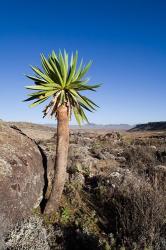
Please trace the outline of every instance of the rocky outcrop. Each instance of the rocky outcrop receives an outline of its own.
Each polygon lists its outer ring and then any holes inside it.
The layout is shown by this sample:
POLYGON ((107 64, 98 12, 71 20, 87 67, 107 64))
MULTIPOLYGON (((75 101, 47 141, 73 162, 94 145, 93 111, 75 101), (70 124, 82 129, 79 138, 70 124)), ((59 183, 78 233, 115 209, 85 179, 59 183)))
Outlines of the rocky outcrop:
POLYGON ((43 159, 39 149, 35 142, 19 131, 19 130, 11 128, 4 123, 0 123, 0 226, 0 236, 14 223, 20 219, 25 217, 31 214, 33 208, 39 206, 43 194, 44 178, 43 159))

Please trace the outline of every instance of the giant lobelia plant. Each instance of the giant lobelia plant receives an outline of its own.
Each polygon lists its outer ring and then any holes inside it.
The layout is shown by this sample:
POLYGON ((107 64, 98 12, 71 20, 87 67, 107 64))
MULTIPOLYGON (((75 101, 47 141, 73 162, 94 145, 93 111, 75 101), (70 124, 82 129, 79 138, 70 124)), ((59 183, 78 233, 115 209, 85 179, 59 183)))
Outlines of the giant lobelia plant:
POLYGON ((35 83, 31 86, 26 86, 26 88, 35 91, 29 94, 29 98, 24 101, 34 101, 29 107, 33 107, 46 101, 50 100, 49 102, 43 111, 43 117, 48 115, 53 116, 57 119, 57 139, 56 156, 55 173, 54 175, 52 191, 46 205, 45 212, 50 214, 58 209, 65 182, 69 142, 69 121, 73 112, 79 125, 83 122, 89 122, 84 111, 85 110, 93 112, 97 106, 94 102, 82 94, 82 91, 95 91, 101 84, 88 85, 89 79, 85 77, 91 65, 91 60, 87 65, 83 66, 83 59, 78 65, 78 52, 71 56, 70 61, 68 55, 64 49, 64 53, 62 55, 61 50, 57 55, 54 51, 46 58, 42 53, 41 58, 42 69, 35 67, 31 67, 34 73, 34 76, 26 76, 35 83))

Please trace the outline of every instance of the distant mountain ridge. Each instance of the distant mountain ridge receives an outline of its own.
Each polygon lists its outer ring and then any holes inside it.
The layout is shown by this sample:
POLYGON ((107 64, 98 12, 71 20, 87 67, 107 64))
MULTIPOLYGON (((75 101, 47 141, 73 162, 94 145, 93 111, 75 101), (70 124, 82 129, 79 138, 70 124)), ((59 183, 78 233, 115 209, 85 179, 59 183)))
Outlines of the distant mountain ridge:
POLYGON ((130 132, 141 131, 159 131, 166 130, 166 121, 161 121, 159 122, 151 122, 143 124, 138 124, 133 128, 129 129, 130 132))
MULTIPOLYGON (((78 125, 70 125, 70 128, 73 129, 98 129, 115 130, 125 130, 123 131, 129 130, 135 126, 136 125, 123 124, 100 124, 91 123, 87 124, 84 124, 80 126, 78 125)), ((21 122, 11 121, 6 123, 17 125, 15 126, 28 127, 34 127, 39 128, 39 127, 43 128, 43 126, 53 128, 55 128, 57 124, 55 123, 54 125, 53 123, 51 124, 48 123, 44 124, 40 124, 28 122, 20 121, 21 122)), ((0 122, 3 122, 2 118, 1 120, 0 118, 0 122)))
MULTIPOLYGON (((100 124, 91 123, 83 125, 81 127, 77 125, 70 125, 70 128, 75 129, 80 129, 78 128, 85 129, 104 129, 119 130, 128 130, 132 128, 133 128, 133 126, 128 124, 105 124, 107 125, 100 124)), ((51 127, 55 127, 55 124, 44 124, 47 126, 51 127)))

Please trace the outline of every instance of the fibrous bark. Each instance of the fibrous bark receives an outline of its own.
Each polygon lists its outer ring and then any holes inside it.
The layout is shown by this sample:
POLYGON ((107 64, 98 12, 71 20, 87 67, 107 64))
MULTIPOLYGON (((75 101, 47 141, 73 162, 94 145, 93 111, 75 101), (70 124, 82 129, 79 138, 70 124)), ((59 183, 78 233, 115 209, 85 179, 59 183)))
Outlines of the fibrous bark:
POLYGON ((66 105, 63 105, 58 108, 57 113, 57 142, 56 155, 55 174, 53 182, 52 191, 48 201, 46 205, 45 212, 45 213, 50 214, 58 209, 60 202, 65 182, 66 176, 66 171, 68 154, 69 140, 69 122, 68 109, 66 105))

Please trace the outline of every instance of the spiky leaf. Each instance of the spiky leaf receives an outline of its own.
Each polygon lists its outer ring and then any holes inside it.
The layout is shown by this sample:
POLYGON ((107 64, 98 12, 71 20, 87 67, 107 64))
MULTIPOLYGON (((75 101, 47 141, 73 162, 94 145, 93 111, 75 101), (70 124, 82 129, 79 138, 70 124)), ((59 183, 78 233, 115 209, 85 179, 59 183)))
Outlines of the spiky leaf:
POLYGON ((84 112, 86 110, 92 112, 98 107, 95 103, 85 96, 81 95, 80 92, 89 90, 94 91, 101 85, 99 84, 88 85, 89 79, 84 78, 90 67, 92 63, 91 61, 83 67, 83 59, 78 65, 78 54, 77 50, 74 55, 72 54, 70 59, 65 49, 63 54, 60 50, 58 54, 53 51, 47 58, 41 53, 41 62, 42 68, 35 67, 31 67, 34 73, 34 76, 26 76, 36 84, 31 86, 26 86, 26 88, 35 91, 29 95, 30 97, 24 101, 36 100, 35 102, 29 106, 33 107, 45 101, 51 97, 50 103, 46 107, 43 112, 45 116, 50 113, 50 115, 57 114, 57 110, 60 105, 65 105, 69 108, 69 112, 73 111, 78 124, 80 124, 84 121, 89 122, 84 112))

